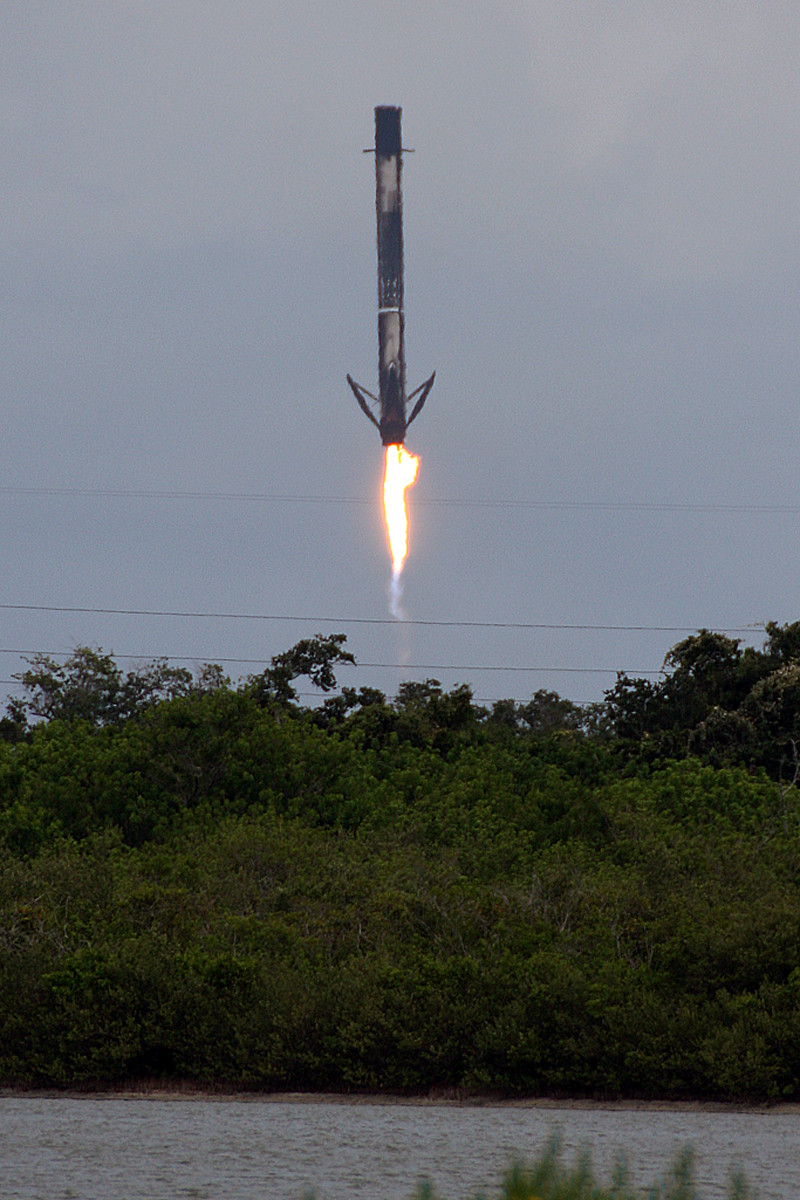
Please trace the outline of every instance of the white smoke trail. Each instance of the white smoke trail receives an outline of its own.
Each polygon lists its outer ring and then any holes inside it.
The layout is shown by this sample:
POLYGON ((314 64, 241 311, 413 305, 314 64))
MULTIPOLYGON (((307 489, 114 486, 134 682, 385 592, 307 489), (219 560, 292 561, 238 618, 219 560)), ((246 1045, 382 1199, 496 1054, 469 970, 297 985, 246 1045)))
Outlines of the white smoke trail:
POLYGON ((392 615, 395 619, 401 621, 405 620, 405 613, 401 604, 403 592, 401 574, 402 576, 402 565, 399 569, 393 568, 391 581, 387 588, 387 593, 389 601, 389 608, 392 615))

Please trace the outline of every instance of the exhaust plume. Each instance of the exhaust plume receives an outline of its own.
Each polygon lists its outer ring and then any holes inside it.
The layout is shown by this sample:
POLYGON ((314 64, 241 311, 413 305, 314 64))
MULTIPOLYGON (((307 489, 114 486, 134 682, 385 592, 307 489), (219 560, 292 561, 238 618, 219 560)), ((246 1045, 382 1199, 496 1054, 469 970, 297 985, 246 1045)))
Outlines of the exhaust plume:
POLYGON ((409 453, 402 444, 391 444, 386 446, 384 485, 384 510, 392 563, 392 578, 389 591, 390 611, 395 618, 404 619, 400 602, 402 595, 401 575, 408 550, 408 525, 405 501, 405 489, 415 482, 419 466, 419 458, 409 453))

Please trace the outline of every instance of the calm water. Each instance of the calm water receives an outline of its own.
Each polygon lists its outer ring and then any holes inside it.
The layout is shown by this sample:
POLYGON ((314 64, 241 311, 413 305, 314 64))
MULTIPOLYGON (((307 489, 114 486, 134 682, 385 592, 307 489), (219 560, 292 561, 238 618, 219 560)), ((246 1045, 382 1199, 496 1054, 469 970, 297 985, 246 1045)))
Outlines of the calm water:
POLYGON ((208 1200, 299 1200, 311 1188, 320 1200, 408 1200, 421 1176, 428 1176, 446 1200, 464 1200, 482 1189, 494 1197, 503 1171, 515 1154, 532 1157, 555 1127, 560 1129, 568 1154, 590 1145, 596 1166, 605 1175, 619 1149, 626 1149, 636 1184, 653 1183, 687 1142, 696 1147, 702 1196, 723 1197, 731 1165, 744 1164, 751 1183, 759 1188, 762 1200, 795 1200, 800 1194, 800 1113, 590 1108, 437 1105, 214 1098, 137 1098, 0 1097, 0 1195, 3 1200, 166 1200, 176 1196, 208 1200))

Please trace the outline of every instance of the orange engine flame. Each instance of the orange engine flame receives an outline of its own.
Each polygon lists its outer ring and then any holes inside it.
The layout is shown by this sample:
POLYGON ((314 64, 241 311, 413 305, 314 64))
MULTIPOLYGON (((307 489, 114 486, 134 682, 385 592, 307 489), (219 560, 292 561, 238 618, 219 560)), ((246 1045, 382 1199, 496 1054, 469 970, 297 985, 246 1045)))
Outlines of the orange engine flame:
POLYGON ((403 445, 391 444, 386 447, 384 486, 384 509, 390 548, 393 564, 393 574, 398 577, 402 570, 408 549, 408 526, 404 490, 415 482, 419 466, 419 458, 407 452, 403 445))

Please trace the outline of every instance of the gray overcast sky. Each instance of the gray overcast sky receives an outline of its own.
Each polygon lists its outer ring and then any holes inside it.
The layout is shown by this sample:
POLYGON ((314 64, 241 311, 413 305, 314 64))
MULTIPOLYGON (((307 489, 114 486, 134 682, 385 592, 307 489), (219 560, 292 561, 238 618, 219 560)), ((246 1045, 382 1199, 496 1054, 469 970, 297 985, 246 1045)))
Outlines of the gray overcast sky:
POLYGON ((66 652, 79 643, 146 658, 164 654, 221 662, 236 676, 314 632, 345 631, 360 664, 340 681, 394 690, 404 677, 471 683, 478 698, 526 697, 543 686, 580 701, 599 698, 618 670, 656 670, 684 628, 743 628, 798 618, 798 293, 800 10, 796 3, 467 0, 445 3, 200 0, 6 0, 0 8, 0 96, 2 100, 2 522, 2 605, 265 614, 284 620, 158 617, 0 608, 0 674, 21 669, 18 651, 66 652), (374 174, 369 156, 375 104, 403 105, 405 158, 406 330, 410 385, 437 369, 437 384, 408 441, 423 463, 411 500, 411 549, 405 576, 406 625, 341 623, 345 619, 385 620, 389 562, 379 505, 383 450, 345 385, 346 371, 371 388, 376 376, 374 174), (664 631, 423 625, 413 621, 578 626, 661 626, 664 631))

